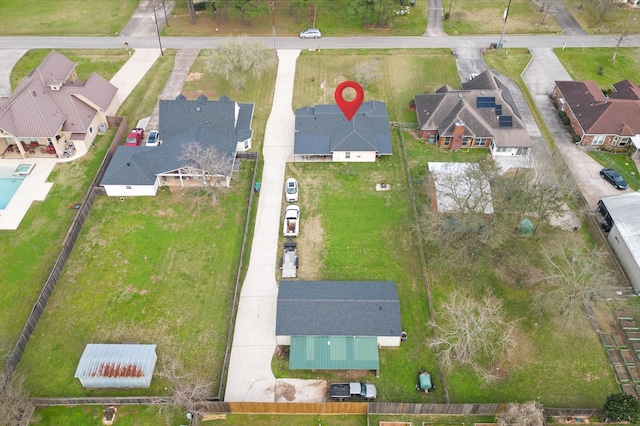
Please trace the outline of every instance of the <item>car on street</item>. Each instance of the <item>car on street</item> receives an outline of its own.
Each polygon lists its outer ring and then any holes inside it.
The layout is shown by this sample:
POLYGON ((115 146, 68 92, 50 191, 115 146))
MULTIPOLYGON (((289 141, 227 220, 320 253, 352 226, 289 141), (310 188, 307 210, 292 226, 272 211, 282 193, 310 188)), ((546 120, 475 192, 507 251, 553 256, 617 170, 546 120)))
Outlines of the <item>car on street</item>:
POLYGON ((151 130, 148 134, 147 143, 146 141, 146 146, 153 147, 159 146, 160 141, 159 140, 159 132, 156 130, 151 130))
POLYGON ((296 178, 287 178, 285 185, 285 197, 287 202, 298 202, 298 184, 296 178))
POLYGON ((612 169, 608 168, 603 168, 600 172, 600 176, 603 178, 616 188, 616 189, 623 190, 627 189, 628 185, 624 178, 621 177, 619 173, 612 169))
POLYGON ((320 30, 318 29, 312 28, 302 31, 300 34, 300 38, 306 39, 308 38, 312 38, 316 39, 321 38, 322 35, 320 30))

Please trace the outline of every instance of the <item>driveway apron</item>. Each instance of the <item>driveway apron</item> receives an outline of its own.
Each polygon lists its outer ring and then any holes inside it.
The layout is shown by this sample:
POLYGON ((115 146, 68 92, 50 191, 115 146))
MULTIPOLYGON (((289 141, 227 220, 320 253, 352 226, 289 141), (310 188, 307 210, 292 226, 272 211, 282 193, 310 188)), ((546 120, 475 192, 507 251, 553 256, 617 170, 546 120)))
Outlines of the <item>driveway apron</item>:
POLYGON ((0 50, 0 97, 9 97, 11 94, 10 75, 16 63, 27 51, 26 49, 13 49, 11 50, 0 50))
POLYGON ((278 289, 275 275, 282 207, 285 164, 293 152, 295 118, 292 109, 292 100, 296 63, 300 50, 278 50, 279 61, 272 110, 266 126, 263 150, 264 165, 253 240, 248 271, 241 291, 235 327, 224 401, 274 402, 276 380, 271 369, 271 361, 276 347, 275 328, 277 295, 278 289))

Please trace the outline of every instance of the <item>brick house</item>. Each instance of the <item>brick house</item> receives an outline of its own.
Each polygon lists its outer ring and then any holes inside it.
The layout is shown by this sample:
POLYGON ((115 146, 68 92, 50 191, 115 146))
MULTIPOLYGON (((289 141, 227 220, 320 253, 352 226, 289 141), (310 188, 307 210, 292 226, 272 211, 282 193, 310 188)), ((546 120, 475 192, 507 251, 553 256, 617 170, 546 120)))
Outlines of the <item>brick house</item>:
POLYGON ((415 106, 419 127, 420 137, 443 148, 448 148, 454 150, 472 148, 490 149, 492 156, 528 156, 533 145, 516 105, 507 87, 487 70, 470 81, 462 84, 462 90, 454 90, 448 86, 443 86, 434 93, 414 96, 415 106))
POLYGON ((596 149, 605 147, 615 150, 626 150, 636 140, 640 137, 640 88, 634 83, 628 80, 624 80, 613 85, 611 93, 607 95, 592 81, 556 81, 552 96, 554 102, 560 111, 564 111, 567 115, 574 133, 580 137, 579 145, 596 149))

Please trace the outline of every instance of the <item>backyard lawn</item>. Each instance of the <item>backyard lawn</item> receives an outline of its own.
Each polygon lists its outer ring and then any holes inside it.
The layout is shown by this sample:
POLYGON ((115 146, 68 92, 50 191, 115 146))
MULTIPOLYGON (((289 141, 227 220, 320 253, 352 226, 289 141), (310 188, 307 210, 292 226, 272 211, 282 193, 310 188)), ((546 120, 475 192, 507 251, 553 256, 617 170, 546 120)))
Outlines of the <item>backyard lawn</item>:
POLYGON ((110 343, 133 342, 156 344, 159 358, 177 360, 185 371, 198 371, 210 382, 214 392, 219 384, 233 297, 233 293, 250 187, 251 163, 242 163, 241 172, 230 188, 222 193, 217 207, 210 207, 210 198, 205 195, 196 200, 192 193, 172 192, 164 188, 154 197, 131 197, 122 202, 116 197, 99 197, 93 207, 77 243, 44 314, 35 330, 19 366, 19 370, 27 373, 27 387, 33 396, 127 395, 162 394, 167 383, 154 379, 151 389, 129 390, 118 389, 97 391, 84 389, 73 375, 86 343, 110 343))
MULTIPOLYGON (((77 426, 102 425, 103 411, 106 407, 101 405, 92 405, 88 406, 58 407, 36 408, 29 425, 46 426, 77 426)), ((127 405, 129 406, 118 406, 114 424, 118 426, 172 426, 187 423, 184 410, 178 407, 168 409, 166 414, 159 412, 157 407, 147 406, 127 405)))
POLYGON ((614 48, 581 48, 553 49, 556 55, 573 80, 592 80, 596 82, 601 89, 610 89, 613 84, 621 81, 627 79, 640 85, 640 48, 633 48, 621 47, 618 52, 616 62, 612 61, 614 48))
POLYGON ((50 1, 28 0, 3 0, 0 4, 0 25, 3 35, 21 35, 54 36, 66 35, 91 36, 109 36, 118 35, 138 5, 139 0, 111 0, 99 3, 99 8, 93 1, 79 0, 62 0, 50 1))

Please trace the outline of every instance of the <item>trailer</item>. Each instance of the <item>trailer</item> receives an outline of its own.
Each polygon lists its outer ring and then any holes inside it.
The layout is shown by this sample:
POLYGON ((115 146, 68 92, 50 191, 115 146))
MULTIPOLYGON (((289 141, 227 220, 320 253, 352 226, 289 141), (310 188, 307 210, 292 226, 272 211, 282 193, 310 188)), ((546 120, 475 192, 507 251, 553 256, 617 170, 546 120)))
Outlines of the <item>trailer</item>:
POLYGON ((283 255, 281 259, 280 266, 281 271, 282 269, 282 278, 295 278, 297 273, 298 264, 299 260, 297 252, 297 244, 294 242, 285 242, 284 245, 283 255))

